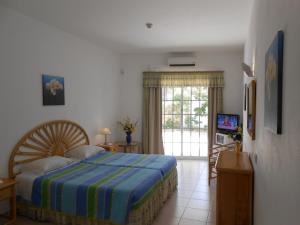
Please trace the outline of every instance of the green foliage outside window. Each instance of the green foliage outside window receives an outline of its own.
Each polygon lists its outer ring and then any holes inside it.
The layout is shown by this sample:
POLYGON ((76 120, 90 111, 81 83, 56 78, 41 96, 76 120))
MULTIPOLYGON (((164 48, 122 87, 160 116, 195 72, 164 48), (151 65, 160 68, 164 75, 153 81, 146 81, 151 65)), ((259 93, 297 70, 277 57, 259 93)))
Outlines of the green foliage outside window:
MULTIPOLYGON (((181 114, 184 113, 183 120, 183 128, 199 128, 199 125, 202 123, 200 119, 202 116, 206 116, 208 112, 208 103, 207 88, 203 87, 185 87, 183 88, 166 88, 165 93, 168 93, 168 96, 163 96, 165 101, 169 101, 173 104, 165 104, 164 112, 172 112, 173 116, 169 115, 168 116, 163 123, 163 129, 181 129, 181 114), (200 102, 200 106, 192 108, 192 101, 200 102), (174 94, 170 98, 170 93, 174 94), (183 112, 180 111, 183 109, 183 112)), ((206 124, 203 128, 207 128, 206 124)))

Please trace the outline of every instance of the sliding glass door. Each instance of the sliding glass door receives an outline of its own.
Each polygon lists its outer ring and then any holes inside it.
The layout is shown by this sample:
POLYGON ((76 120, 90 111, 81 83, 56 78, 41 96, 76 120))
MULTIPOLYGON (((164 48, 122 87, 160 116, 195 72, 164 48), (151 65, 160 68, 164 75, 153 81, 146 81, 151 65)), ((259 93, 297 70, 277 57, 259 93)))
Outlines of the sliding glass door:
POLYGON ((185 157, 207 157, 208 136, 207 135, 208 119, 207 115, 208 111, 208 87, 164 87, 162 90, 162 123, 163 139, 165 154, 169 155, 185 157))

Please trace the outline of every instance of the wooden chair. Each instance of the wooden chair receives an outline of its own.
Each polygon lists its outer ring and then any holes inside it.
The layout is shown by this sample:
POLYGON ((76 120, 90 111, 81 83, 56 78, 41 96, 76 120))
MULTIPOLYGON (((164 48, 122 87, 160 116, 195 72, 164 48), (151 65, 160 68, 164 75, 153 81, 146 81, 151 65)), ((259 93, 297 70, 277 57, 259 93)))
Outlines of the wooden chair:
POLYGON ((217 172, 215 166, 219 153, 223 151, 230 151, 235 149, 235 143, 233 142, 225 145, 217 145, 212 148, 209 148, 208 151, 209 152, 208 159, 208 180, 209 186, 211 181, 211 180, 216 178, 217 176, 217 172))

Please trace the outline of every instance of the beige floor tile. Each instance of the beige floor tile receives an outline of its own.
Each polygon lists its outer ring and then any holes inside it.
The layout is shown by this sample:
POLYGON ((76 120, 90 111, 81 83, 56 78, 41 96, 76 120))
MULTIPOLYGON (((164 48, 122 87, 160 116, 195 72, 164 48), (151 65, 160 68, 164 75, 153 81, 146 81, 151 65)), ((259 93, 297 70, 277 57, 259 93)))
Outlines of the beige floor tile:
POLYGON ((192 194, 191 198, 196 199, 209 201, 210 199, 210 194, 208 193, 196 191, 192 194))
POLYGON ((187 219, 198 220, 203 222, 207 222, 207 219, 209 211, 207 210, 194 209, 190 208, 186 208, 182 217, 182 218, 187 219))
POLYGON ((195 191, 203 192, 208 193, 210 192, 210 187, 205 185, 198 185, 195 187, 195 191))
POLYGON ((189 203, 188 203, 187 207, 191 208, 200 209, 209 210, 210 208, 210 203, 209 201, 194 199, 190 199, 189 203))
POLYGON ((172 217, 165 215, 159 215, 157 219, 154 221, 153 225, 178 225, 180 218, 172 217))
POLYGON ((183 185, 179 184, 178 186, 178 190, 191 191, 195 191, 196 186, 195 188, 195 186, 187 185, 183 185))
POLYGON ((164 216, 175 217, 180 218, 183 214, 185 209, 186 208, 181 206, 170 204, 166 204, 161 211, 160 214, 164 216))
POLYGON ((181 219, 179 223, 179 225, 206 225, 206 222, 202 222, 198 220, 185 219, 181 219))
POLYGON ((193 194, 195 192, 187 190, 178 189, 177 192, 177 196, 179 197, 190 198, 193 194))
POLYGON ((178 185, 184 187, 190 187, 197 188, 195 187, 199 184, 194 180, 197 178, 189 178, 191 179, 179 180, 178 181, 178 185))
POLYGON ((197 186, 209 186, 208 183, 208 179, 201 179, 197 182, 197 186))
POLYGON ((170 198, 166 204, 166 206, 170 204, 176 205, 179 206, 186 207, 189 202, 190 199, 188 198, 183 197, 179 197, 176 195, 172 195, 174 196, 170 198))

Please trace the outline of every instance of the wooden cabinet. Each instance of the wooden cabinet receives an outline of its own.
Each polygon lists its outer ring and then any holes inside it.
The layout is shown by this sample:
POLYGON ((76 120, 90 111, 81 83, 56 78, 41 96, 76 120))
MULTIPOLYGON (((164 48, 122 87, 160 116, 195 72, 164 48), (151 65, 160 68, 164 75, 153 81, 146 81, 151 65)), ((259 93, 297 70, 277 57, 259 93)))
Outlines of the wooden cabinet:
POLYGON ((216 164, 217 174, 217 193, 216 216, 217 225, 252 225, 252 218, 253 184, 253 170, 251 162, 248 153, 243 152, 238 154, 234 151, 225 151, 220 153, 216 164))
MULTIPOLYGON (((5 223, 4 224, 6 225, 14 223, 16 219, 16 200, 15 187, 15 183, 16 183, 14 179, 0 179, 0 201, 7 200, 9 200, 10 204, 10 210, 9 217, 7 217, 8 221, 5 223)), ((6 218, 6 216, 2 216, 4 217, 6 218)))

